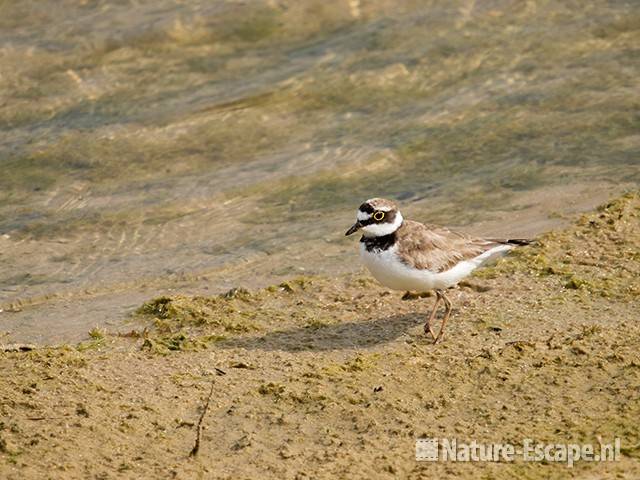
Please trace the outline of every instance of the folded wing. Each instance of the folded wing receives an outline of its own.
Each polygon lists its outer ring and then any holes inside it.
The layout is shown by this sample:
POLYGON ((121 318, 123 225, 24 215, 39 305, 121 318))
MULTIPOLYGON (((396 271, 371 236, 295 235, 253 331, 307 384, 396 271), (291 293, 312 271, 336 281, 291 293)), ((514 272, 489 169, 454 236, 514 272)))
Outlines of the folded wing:
POLYGON ((474 258, 497 246, 511 243, 511 241, 476 238, 435 225, 427 225, 411 221, 405 221, 402 226, 396 233, 400 242, 399 255, 407 265, 419 269, 424 269, 434 272, 442 272, 448 270, 460 262, 474 258))

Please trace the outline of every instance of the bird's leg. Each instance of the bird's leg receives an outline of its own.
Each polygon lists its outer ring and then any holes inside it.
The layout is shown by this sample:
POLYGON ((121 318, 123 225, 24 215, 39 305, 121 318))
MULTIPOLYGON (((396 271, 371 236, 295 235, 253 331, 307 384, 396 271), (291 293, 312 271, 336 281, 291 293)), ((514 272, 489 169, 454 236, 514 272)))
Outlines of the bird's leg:
MULTIPOLYGON (((439 342, 443 338, 444 334, 445 327, 451 313, 452 307, 451 302, 445 294, 444 291, 440 291, 439 293, 443 300, 444 300, 446 309, 443 318, 438 336, 434 339, 434 344, 439 342)), ((438 291, 435 292, 438 293, 438 291)))
POLYGON ((425 334, 431 334, 435 341, 437 337, 432 327, 432 323, 436 315, 437 311, 441 299, 441 295, 437 290, 436 293, 437 297, 432 310, 424 326, 424 330, 425 334))

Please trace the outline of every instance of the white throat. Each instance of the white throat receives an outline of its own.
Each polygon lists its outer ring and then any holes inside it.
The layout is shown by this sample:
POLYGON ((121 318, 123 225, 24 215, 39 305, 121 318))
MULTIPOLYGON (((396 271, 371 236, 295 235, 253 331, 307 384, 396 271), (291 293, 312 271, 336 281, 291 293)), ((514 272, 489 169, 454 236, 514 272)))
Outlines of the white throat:
POLYGON ((364 235, 368 237, 376 237, 388 235, 396 231, 402 224, 403 218, 400 212, 398 211, 393 222, 394 223, 389 223, 373 224, 365 226, 362 229, 364 235))

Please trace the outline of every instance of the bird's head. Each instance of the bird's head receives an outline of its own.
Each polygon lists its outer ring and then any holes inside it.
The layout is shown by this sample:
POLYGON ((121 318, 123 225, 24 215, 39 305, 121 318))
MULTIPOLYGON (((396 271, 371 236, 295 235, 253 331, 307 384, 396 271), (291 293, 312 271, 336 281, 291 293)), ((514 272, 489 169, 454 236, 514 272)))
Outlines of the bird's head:
POLYGON ((361 229, 364 235, 370 237, 383 236, 388 235, 396 231, 402 224, 403 218, 395 203, 389 200, 378 198, 373 198, 364 202, 358 209, 355 223, 344 235, 350 235, 361 229))

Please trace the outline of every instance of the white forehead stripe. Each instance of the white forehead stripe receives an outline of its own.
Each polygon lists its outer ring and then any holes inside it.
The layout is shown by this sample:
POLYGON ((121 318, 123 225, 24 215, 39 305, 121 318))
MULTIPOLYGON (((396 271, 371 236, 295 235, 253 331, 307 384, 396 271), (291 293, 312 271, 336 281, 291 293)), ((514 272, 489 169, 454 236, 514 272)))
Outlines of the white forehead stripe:
POLYGON ((369 214, 360 210, 358 210, 357 215, 357 220, 359 221, 363 221, 367 220, 371 218, 371 214, 369 214))

